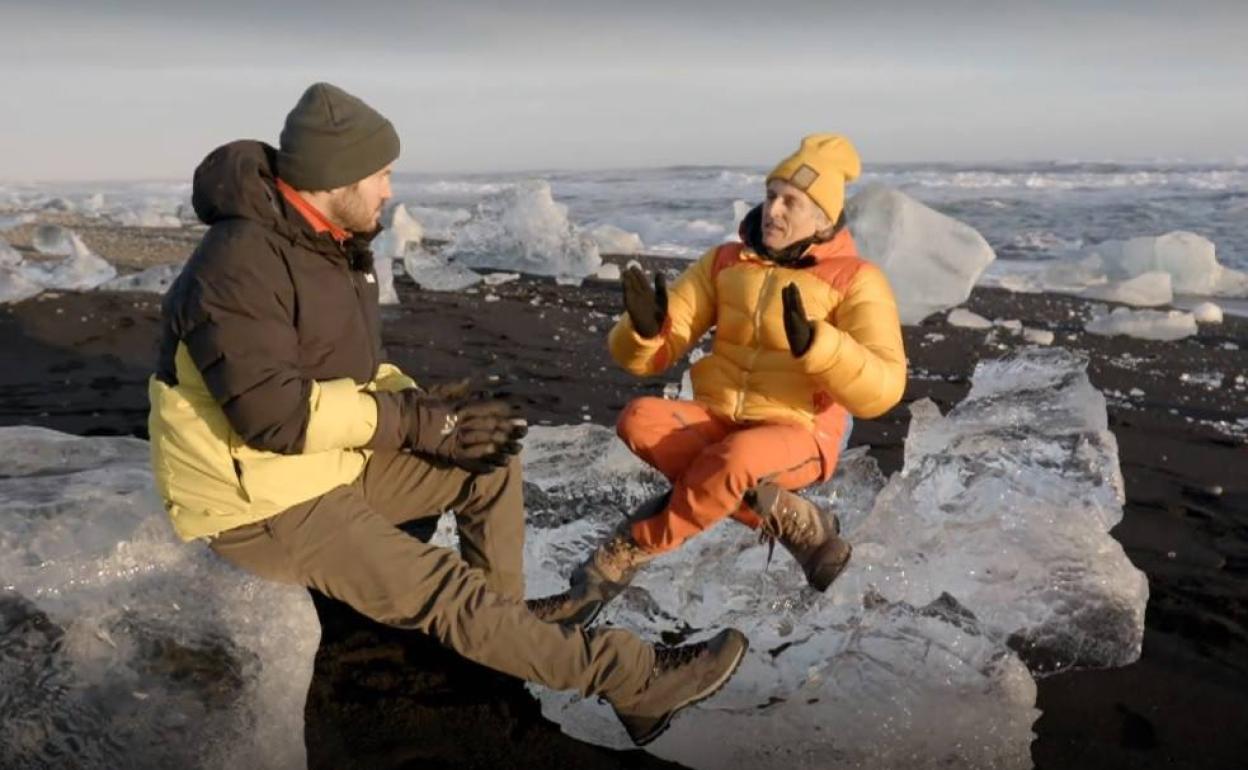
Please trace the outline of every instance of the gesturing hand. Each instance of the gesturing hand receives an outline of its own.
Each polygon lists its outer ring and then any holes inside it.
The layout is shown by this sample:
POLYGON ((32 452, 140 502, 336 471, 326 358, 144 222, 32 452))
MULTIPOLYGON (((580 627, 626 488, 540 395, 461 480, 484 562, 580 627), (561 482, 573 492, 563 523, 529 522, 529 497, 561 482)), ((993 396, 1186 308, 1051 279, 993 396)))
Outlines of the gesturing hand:
POLYGON ((511 457, 521 451, 520 439, 527 433, 527 422, 519 416, 512 404, 499 400, 473 400, 454 402, 433 399, 416 391, 406 391, 411 393, 406 403, 407 429, 407 445, 410 450, 446 460, 473 473, 484 473, 507 464, 511 457))
POLYGON ((665 276, 660 272, 656 272, 652 290, 641 268, 634 266, 626 270, 622 278, 623 291, 625 308, 631 319, 634 328, 640 336, 647 338, 656 337, 661 331, 667 315, 667 305, 668 301, 665 276))
POLYGON ((808 351, 813 340, 814 332, 814 327, 807 317, 803 305, 800 293, 797 286, 791 282, 782 290, 783 320, 786 337, 791 351, 794 357, 800 357, 808 351))

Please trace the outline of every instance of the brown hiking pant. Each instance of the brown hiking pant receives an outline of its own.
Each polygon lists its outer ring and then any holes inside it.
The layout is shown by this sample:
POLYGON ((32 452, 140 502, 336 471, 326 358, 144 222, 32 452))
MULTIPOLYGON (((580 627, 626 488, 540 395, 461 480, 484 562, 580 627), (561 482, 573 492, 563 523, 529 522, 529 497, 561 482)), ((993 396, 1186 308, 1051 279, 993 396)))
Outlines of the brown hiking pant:
POLYGON ((653 664, 653 648, 625 629, 585 630, 541 622, 525 609, 522 560, 524 532, 521 466, 517 457, 506 467, 482 476, 403 452, 376 452, 357 480, 265 520, 221 533, 210 542, 213 551, 242 569, 268 579, 305 585, 346 603, 378 622, 423 631, 467 658, 500 671, 555 689, 626 698, 640 691, 653 664), (462 553, 429 545, 401 531, 396 525, 417 518, 435 516, 447 508, 455 510, 462 553))

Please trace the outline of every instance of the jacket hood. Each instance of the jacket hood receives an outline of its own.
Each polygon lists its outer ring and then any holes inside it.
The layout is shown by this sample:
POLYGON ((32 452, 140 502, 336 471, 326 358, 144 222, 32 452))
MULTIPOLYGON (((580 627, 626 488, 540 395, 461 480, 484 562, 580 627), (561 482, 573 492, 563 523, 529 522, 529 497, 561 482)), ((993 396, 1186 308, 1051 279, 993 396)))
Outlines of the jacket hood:
POLYGON ((225 219, 242 218, 263 223, 272 227, 285 220, 275 187, 276 149, 259 141, 241 140, 221 146, 209 154, 197 168, 194 174, 192 202, 196 214, 203 223, 210 225, 225 219))
POLYGON ((298 244, 327 255, 345 255, 354 270, 371 270, 373 265, 369 244, 381 231, 380 227, 369 233, 355 235, 340 245, 329 236, 318 234, 300 213, 287 204, 276 187, 276 149, 260 141, 240 140, 218 147, 203 160, 194 173, 192 205, 200 220, 209 226, 226 219, 244 219, 259 223, 298 244))

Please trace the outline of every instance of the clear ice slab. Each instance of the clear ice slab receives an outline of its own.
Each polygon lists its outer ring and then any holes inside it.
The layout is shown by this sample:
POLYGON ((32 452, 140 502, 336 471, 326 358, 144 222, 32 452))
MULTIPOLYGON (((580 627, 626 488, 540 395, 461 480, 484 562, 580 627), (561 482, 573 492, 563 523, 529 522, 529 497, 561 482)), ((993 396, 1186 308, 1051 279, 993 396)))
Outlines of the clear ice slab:
MULTIPOLYGON (((1088 383, 1085 360, 1061 349, 1037 349, 978 366, 968 398, 943 417, 931 402, 916 403, 902 470, 886 481, 862 450, 847 452, 834 480, 804 493, 838 512, 856 553, 848 569, 825 595, 808 589, 797 565, 779 548, 769 567, 766 548, 736 522, 726 522, 648 565, 630 588, 605 610, 600 621, 636 630, 648 639, 702 639, 723 626, 737 626, 751 638, 751 650, 737 676, 715 697, 683 713, 648 751, 699 768, 952 767, 1029 768, 1036 677, 1072 667, 1124 666, 1139 656, 1148 583, 1108 532, 1122 516, 1122 485, 1114 439, 1107 429, 1104 398, 1088 383)), ((605 427, 534 428, 526 447, 530 520, 525 566, 532 596, 561 590, 570 571, 631 506, 662 488, 661 479, 629 454, 605 427)), ((630 744, 607 706, 601 702, 535 688, 546 714, 574 737, 622 749, 630 744)))
POLYGON ((79 438, 39 428, 0 427, 0 766, 30 768, 302 768, 306 765, 302 714, 321 628, 306 590, 267 583, 239 572, 211 554, 203 543, 178 543, 153 490, 147 442, 129 438, 79 438))

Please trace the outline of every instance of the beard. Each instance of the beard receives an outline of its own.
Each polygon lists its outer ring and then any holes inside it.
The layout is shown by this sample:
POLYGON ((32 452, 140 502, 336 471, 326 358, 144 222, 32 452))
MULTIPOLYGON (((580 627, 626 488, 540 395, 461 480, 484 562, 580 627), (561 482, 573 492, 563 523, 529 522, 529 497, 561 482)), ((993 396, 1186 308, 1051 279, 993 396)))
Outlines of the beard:
POLYGON ((331 219, 340 227, 353 233, 366 233, 372 231, 376 226, 380 212, 380 207, 370 208, 355 184, 343 189, 342 193, 331 202, 329 214, 331 219))

